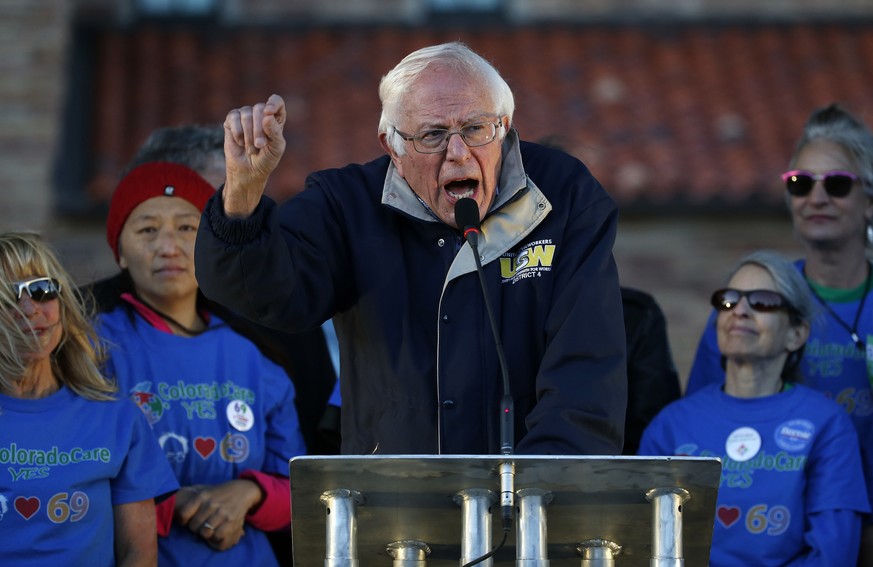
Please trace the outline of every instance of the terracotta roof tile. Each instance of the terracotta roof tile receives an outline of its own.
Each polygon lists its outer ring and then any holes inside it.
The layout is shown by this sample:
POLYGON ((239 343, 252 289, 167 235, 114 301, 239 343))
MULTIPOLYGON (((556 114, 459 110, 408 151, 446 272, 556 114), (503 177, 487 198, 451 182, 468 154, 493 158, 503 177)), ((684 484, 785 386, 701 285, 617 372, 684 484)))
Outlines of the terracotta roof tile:
POLYGON ((380 111, 377 90, 379 78, 405 54, 424 45, 460 39, 493 61, 512 87, 517 101, 515 124, 524 139, 556 138, 569 151, 582 158, 622 206, 644 208, 651 205, 730 206, 759 203, 781 207, 782 195, 777 180, 807 114, 815 107, 839 100, 870 122, 873 111, 873 24, 822 24, 725 25, 553 26, 468 28, 348 27, 329 29, 220 29, 145 26, 122 32, 111 29, 95 32, 92 181, 88 190, 98 201, 108 198, 119 171, 154 127, 192 122, 221 122, 229 109, 263 100, 273 92, 283 95, 288 105, 288 151, 268 190, 280 200, 300 190, 306 172, 374 158, 381 153, 375 133, 380 111))

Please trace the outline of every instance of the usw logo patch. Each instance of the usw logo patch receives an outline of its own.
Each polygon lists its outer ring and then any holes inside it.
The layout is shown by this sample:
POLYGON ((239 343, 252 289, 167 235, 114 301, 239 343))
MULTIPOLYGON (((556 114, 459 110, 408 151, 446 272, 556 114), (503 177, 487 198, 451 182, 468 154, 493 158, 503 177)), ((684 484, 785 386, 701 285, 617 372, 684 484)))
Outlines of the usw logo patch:
POLYGON ((525 245, 516 253, 508 252, 499 258, 502 278, 502 282, 514 284, 524 279, 535 277, 541 277, 545 272, 551 272, 556 246, 548 239, 533 242, 525 245))

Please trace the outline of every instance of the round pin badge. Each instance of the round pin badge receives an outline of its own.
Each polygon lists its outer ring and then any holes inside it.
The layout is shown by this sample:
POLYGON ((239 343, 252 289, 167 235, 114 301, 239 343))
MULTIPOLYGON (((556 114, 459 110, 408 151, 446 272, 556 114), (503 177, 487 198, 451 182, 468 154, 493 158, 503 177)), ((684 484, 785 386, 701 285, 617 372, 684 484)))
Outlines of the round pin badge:
POLYGON ((725 445, 725 449, 728 456, 733 460, 739 462, 743 462, 752 459, 761 450, 761 436, 756 430, 750 427, 740 427, 732 432, 727 438, 725 445))
POLYGON ((794 419, 782 423, 776 429, 774 433, 774 439, 778 446, 784 450, 795 452, 803 451, 813 441, 815 433, 815 426, 811 421, 804 419, 794 419))
POLYGON ((238 400, 233 400, 227 405, 226 412, 227 418, 232 427, 237 430, 244 432, 250 430, 254 424, 254 415, 250 408, 244 401, 238 400))

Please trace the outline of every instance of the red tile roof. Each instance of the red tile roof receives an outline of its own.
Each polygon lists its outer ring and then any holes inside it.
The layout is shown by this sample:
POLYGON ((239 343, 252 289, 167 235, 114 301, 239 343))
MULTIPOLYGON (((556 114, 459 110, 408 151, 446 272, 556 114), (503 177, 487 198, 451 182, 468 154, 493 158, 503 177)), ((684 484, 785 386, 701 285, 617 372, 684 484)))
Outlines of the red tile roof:
POLYGON ((813 108, 838 100, 873 124, 873 23, 831 23, 821 24, 558 26, 465 28, 346 27, 333 29, 217 29, 149 26, 96 32, 95 84, 93 98, 93 176, 88 190, 97 201, 107 199, 124 165, 153 128, 175 124, 221 122, 230 108, 261 101, 275 91, 288 102, 287 152, 268 192, 280 199, 299 191, 307 171, 372 159, 381 153, 375 134, 380 110, 377 94, 378 79, 408 52, 426 45, 460 38, 495 64, 513 88, 518 103, 514 123, 523 138, 533 140, 551 136, 584 161, 623 207, 643 208, 660 205, 701 206, 780 205, 782 197, 778 182, 806 116, 813 108))

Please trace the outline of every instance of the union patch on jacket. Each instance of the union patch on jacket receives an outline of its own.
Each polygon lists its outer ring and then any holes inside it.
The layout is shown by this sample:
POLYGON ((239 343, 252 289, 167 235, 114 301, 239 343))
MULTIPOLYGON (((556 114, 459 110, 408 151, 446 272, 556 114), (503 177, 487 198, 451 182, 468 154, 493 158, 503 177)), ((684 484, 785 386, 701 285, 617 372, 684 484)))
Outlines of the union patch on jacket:
POLYGON ((536 241, 523 245, 518 252, 508 252, 499 257, 502 279, 502 283, 509 283, 514 284, 527 278, 540 277, 546 272, 551 272, 556 245, 550 239, 536 241))

